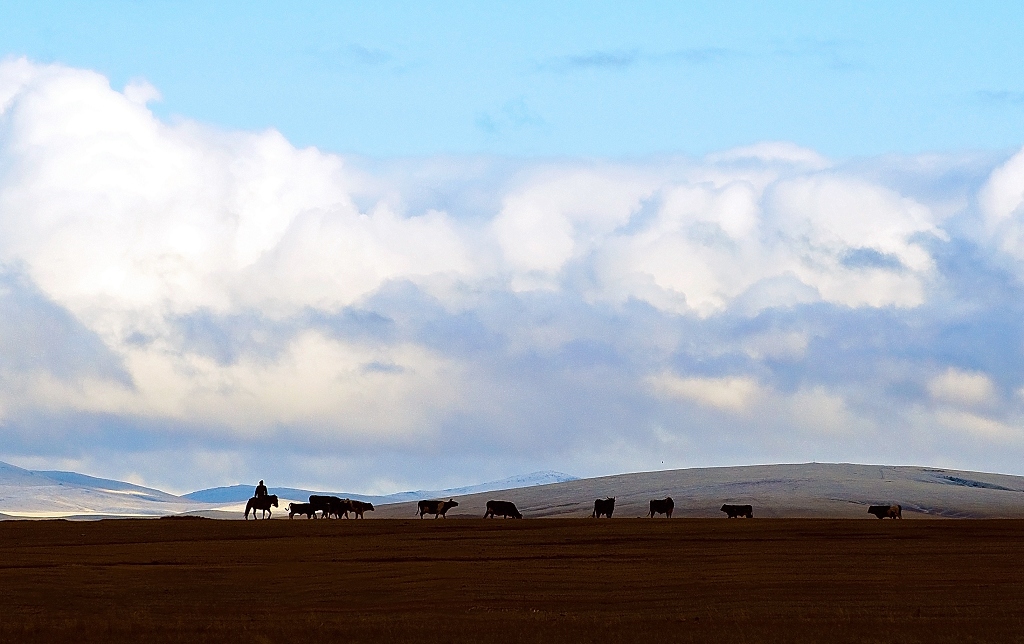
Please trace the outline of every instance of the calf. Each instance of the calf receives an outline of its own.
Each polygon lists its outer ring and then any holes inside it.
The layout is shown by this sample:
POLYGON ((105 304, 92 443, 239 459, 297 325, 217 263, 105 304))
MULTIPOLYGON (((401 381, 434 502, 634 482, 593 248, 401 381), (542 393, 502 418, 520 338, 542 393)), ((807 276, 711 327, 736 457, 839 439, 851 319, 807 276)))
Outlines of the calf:
POLYGON ((512 517, 518 519, 524 518, 517 509, 514 503, 506 501, 498 501, 492 500, 487 502, 486 507, 486 512, 483 518, 493 518, 499 514, 505 518, 512 517))
POLYGON ((355 517, 362 519, 364 511, 374 511, 374 507, 371 503, 358 501, 359 500, 350 500, 349 502, 351 509, 355 517))
POLYGON ((435 514, 435 519, 439 517, 445 518, 447 511, 453 507, 457 507, 459 504, 451 499, 447 501, 439 500, 422 500, 418 502, 418 510, 421 520, 425 514, 435 514))
POLYGON ((295 514, 306 515, 309 520, 315 517, 315 510, 313 510, 311 504, 307 503, 290 503, 288 507, 289 515, 290 520, 295 514))
POLYGON ((736 505, 724 504, 721 509, 721 511, 725 512, 728 518, 744 517, 749 518, 753 517, 751 505, 736 505))
POLYGON ((594 510, 592 514, 592 518, 599 518, 603 515, 611 519, 614 508, 615 500, 614 496, 604 499, 596 499, 594 505, 594 510))
POLYGON ((674 507, 674 503, 671 497, 666 497, 665 499, 659 500, 650 499, 650 508, 649 517, 654 518, 656 514, 666 514, 667 518, 671 519, 674 507))
POLYGON ((902 509, 900 505, 879 505, 875 506, 869 506, 868 513, 873 515, 880 519, 889 518, 898 519, 896 518, 902 519, 902 509))

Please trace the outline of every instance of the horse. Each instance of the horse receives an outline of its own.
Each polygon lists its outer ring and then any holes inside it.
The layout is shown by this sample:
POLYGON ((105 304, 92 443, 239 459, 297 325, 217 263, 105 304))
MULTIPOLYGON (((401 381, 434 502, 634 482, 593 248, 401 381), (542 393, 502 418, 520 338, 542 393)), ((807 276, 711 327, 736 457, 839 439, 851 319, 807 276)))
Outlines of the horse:
POLYGON ((278 507, 278 499, 277 495, 269 495, 260 497, 251 497, 247 503, 245 511, 245 518, 247 521, 250 510, 252 510, 254 519, 257 519, 256 510, 262 510, 264 518, 270 518, 272 515, 271 506, 278 507))

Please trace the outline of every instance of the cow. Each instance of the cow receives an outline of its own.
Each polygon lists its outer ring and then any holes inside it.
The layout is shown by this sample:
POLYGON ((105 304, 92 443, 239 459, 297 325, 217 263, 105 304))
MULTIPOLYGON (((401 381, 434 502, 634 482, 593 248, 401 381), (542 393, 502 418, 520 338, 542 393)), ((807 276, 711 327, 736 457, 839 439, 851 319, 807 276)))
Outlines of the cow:
POLYGON ((354 512, 353 503, 350 499, 341 499, 337 497, 329 497, 329 510, 328 517, 333 516, 340 519, 343 518, 349 518, 349 512, 354 512))
POLYGON ((736 518, 738 517, 753 518, 752 505, 736 505, 724 504, 720 509, 727 514, 727 518, 736 518))
POLYGON ((315 517, 315 512, 312 508, 311 504, 307 503, 292 503, 288 504, 289 518, 293 518, 295 514, 306 515, 309 520, 315 517))
POLYGON ((352 511, 351 501, 333 496, 315 495, 309 495, 309 503, 314 513, 321 512, 323 518, 329 518, 333 516, 348 518, 348 512, 352 511))
POLYGON ((599 518, 603 515, 607 516, 607 518, 611 518, 614 509, 615 497, 611 497, 604 499, 599 499, 595 500, 593 513, 591 518, 599 518))
POLYGON ((522 519, 523 517, 516 507, 514 503, 507 501, 501 501, 489 500, 486 505, 486 512, 483 518, 493 518, 499 514, 505 518, 511 517, 517 519, 522 519))
POLYGON ((364 511, 375 511, 372 503, 357 501, 359 500, 348 500, 352 511, 355 517, 362 519, 364 511))
POLYGON ((667 518, 671 519, 674 507, 674 503, 671 497, 666 497, 665 499, 659 500, 654 499, 650 500, 650 506, 649 517, 654 518, 656 514, 666 514, 667 518))
POLYGON ((902 519, 902 509, 900 505, 873 505, 868 508, 868 513, 873 515, 880 519, 889 518, 897 519, 902 519))
POLYGON ((456 507, 460 504, 449 498, 449 501, 437 500, 422 500, 418 502, 418 510, 421 520, 425 514, 434 514, 436 519, 439 515, 442 519, 446 517, 446 512, 453 507, 456 507))

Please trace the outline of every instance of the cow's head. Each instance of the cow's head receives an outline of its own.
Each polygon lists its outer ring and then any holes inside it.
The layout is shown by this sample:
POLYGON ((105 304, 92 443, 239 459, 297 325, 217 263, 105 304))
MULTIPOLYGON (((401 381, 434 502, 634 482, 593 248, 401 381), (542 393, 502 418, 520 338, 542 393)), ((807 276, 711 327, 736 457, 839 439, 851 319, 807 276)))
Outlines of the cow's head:
POLYGON ((448 506, 449 507, 456 507, 460 504, 452 499, 449 500, 449 501, 444 504, 448 506))

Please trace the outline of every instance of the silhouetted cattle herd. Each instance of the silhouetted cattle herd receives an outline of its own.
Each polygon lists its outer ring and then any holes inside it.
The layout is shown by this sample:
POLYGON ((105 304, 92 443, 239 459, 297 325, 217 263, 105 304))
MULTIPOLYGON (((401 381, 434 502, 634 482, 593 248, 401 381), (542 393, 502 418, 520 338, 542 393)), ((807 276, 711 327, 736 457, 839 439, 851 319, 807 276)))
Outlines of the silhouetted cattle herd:
POLYGON ((343 499, 333 496, 309 495, 309 503, 290 503, 288 507, 290 519, 297 515, 304 515, 308 518, 348 518, 350 513, 356 518, 364 518, 364 512, 375 510, 372 504, 350 499, 343 499))
MULTIPOLYGON (((352 499, 321 495, 310 495, 308 503, 288 503, 289 518, 303 514, 309 519, 324 518, 349 518, 350 513, 354 518, 364 518, 365 511, 374 511, 373 504, 352 499)), ((421 519, 426 515, 432 514, 436 518, 445 518, 447 511, 460 505, 452 498, 448 500, 420 500, 417 505, 417 512, 421 519)), ((486 503, 485 519, 497 517, 523 519, 522 515, 513 502, 500 500, 491 500, 486 503)), ((257 519, 256 510, 262 510, 265 519, 271 516, 270 508, 278 505, 277 495, 250 498, 244 514, 247 520, 250 510, 257 519)), ((649 503, 649 513, 645 516, 653 518, 662 513, 671 520, 675 504, 670 496, 663 499, 652 499, 649 503)), ((894 505, 869 505, 868 513, 880 519, 902 519, 902 506, 894 505)), ((614 512, 616 497, 595 500, 591 518, 611 517, 614 512)), ((722 504, 721 510, 729 518, 753 518, 753 505, 722 504)))

